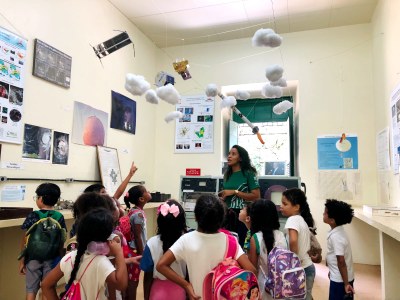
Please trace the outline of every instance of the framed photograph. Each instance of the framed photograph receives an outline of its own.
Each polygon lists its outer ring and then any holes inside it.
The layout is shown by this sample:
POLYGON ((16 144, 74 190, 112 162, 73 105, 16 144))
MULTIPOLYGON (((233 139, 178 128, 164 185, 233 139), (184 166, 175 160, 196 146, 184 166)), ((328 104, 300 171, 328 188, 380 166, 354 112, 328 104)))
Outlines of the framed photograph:
POLYGON ((55 164, 66 165, 68 164, 69 150, 69 134, 61 132, 54 131, 53 142, 53 150, 52 163, 55 164))
POLYGON ((25 124, 24 129, 23 152, 21 157, 25 160, 34 160, 42 162, 50 162, 51 151, 52 143, 52 131, 51 129, 33 125, 29 124, 25 124))
POLYGON ((41 78, 48 81, 64 87, 68 88, 70 87, 71 75, 72 57, 49 45, 38 39, 35 39, 34 50, 33 75, 41 78))
POLYGON ((112 105, 111 119, 110 126, 112 128, 122 130, 135 135, 136 123, 136 101, 133 100, 123 95, 113 91, 111 91, 112 105))
POLYGON ((117 149, 101 146, 97 146, 97 150, 99 167, 102 183, 106 190, 109 195, 113 195, 119 186, 122 182, 121 174, 117 149))

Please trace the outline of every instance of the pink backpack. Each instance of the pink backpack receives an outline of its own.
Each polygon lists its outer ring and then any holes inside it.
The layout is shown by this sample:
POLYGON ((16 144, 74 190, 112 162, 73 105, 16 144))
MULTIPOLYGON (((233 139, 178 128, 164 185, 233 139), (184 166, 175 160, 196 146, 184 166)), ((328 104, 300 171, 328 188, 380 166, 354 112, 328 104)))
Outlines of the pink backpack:
POLYGON ((91 260, 86 267, 84 271, 78 280, 74 280, 74 281, 68 289, 64 296, 63 296, 61 300, 81 300, 81 295, 80 282, 83 276, 90 265, 95 258, 97 256, 94 256, 91 260))
POLYGON ((259 288, 256 275, 252 272, 241 269, 236 260, 235 259, 238 249, 237 239, 231 235, 226 235, 227 239, 227 243, 226 252, 224 256, 224 260, 220 263, 211 271, 207 274, 203 282, 203 300, 220 300, 224 299, 231 300, 241 300, 250 299, 251 295, 257 295, 256 297, 251 299, 259 299, 259 288))
POLYGON ((131 215, 139 209, 132 209, 130 210, 127 215, 122 216, 119 220, 119 224, 116 228, 116 230, 120 231, 128 242, 134 240, 133 232, 131 229, 130 217, 133 216, 131 215))

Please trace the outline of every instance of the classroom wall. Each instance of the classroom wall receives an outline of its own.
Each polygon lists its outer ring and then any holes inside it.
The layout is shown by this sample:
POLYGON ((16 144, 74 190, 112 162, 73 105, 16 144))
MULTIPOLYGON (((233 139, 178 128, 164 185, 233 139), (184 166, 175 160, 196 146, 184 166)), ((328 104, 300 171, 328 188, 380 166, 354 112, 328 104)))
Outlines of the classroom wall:
MULTIPOLYGON (((221 86, 265 81, 264 70, 267 65, 277 63, 284 66, 286 79, 298 82, 297 92, 299 121, 299 175, 306 184, 311 208, 319 229, 319 239, 324 241, 328 227, 322 223, 323 199, 317 199, 317 155, 316 137, 321 134, 338 133, 356 133, 359 138, 359 169, 361 174, 363 202, 352 205, 378 204, 375 144, 375 133, 384 126, 389 126, 388 114, 377 99, 387 99, 398 77, 394 71, 399 62, 394 53, 395 43, 394 31, 398 22, 392 14, 399 7, 396 1, 383 1, 378 6, 373 23, 286 34, 279 49, 253 48, 249 39, 242 39, 159 49, 106 0, 61 1, 53 2, 41 0, 33 2, 4 0, 0 16, 0 25, 29 39, 24 100, 24 122, 71 133, 73 116, 73 101, 79 101, 110 113, 110 93, 111 89, 137 100, 137 132, 135 136, 109 128, 107 145, 118 149, 122 175, 127 174, 131 161, 135 160, 139 170, 133 179, 146 181, 148 189, 169 193, 179 198, 179 177, 185 174, 185 168, 201 168, 202 175, 220 175, 222 162, 226 149, 222 149, 223 126, 217 98, 215 107, 214 154, 174 154, 174 123, 166 124, 163 117, 175 107, 164 102, 157 106, 146 103, 143 98, 130 96, 124 89, 125 73, 130 72, 143 75, 152 83, 157 72, 163 70, 175 75, 177 82, 175 86, 182 95, 203 94, 206 84, 214 82, 221 86), (71 56, 73 60, 71 89, 65 89, 32 76, 33 38, 38 38, 71 56), (127 30, 135 44, 136 58, 130 45, 103 59, 103 68, 89 45, 95 45, 115 35, 114 29, 127 30), (193 79, 184 81, 172 70, 172 62, 177 59, 188 58, 193 79), (387 39, 381 42, 375 37, 381 28, 386 30, 387 39), (390 76, 392 83, 388 87, 385 78, 390 76)), ((31 162, 23 162, 24 170, 0 170, 0 175, 10 177, 29 177, 99 179, 95 148, 70 143, 70 161, 68 166, 47 165, 31 162)), ((379 264, 377 235, 371 235, 367 226, 357 224, 348 227, 349 234, 357 241, 353 246, 355 262, 379 264), (367 246, 370 250, 367 255, 363 250, 367 246)), ((1 161, 21 162, 22 146, 3 143, 1 161)), ((60 184, 65 199, 74 199, 87 184, 60 184)), ((39 182, 28 183, 26 201, 16 203, 20 206, 33 206, 32 196, 39 182)), ((398 192, 393 186, 398 178, 392 177, 392 193, 397 196, 398 192)), ((1 202, 1 206, 14 206, 17 204, 1 202)), ((19 184, 13 181, 6 184, 19 184)))
MULTIPOLYGON (((136 135, 109 128, 107 135, 107 146, 117 148, 123 179, 127 174, 133 159, 139 169, 131 181, 145 181, 149 189, 155 188, 154 177, 154 146, 156 126, 154 120, 156 108, 141 97, 133 96, 124 89, 125 74, 129 72, 144 75, 150 82, 154 82, 157 49, 153 43, 113 6, 106 0, 39 1, 3 0, 1 5, 0 22, 1 26, 28 39, 28 45, 25 74, 24 103, 23 122, 71 134, 72 130, 74 101, 79 101, 111 114, 111 89, 137 101, 137 120, 136 135), (72 57, 72 66, 71 87, 66 89, 32 76, 34 38, 38 38, 72 57), (135 46, 136 58, 131 44, 102 59, 102 65, 96 56, 91 46, 105 41, 119 33, 113 30, 127 31, 135 46)), ((74 144, 70 142, 70 151, 69 162, 67 166, 22 161, 22 145, 2 143, 1 161, 23 163, 24 170, 10 170, 0 169, 0 175, 12 178, 40 178, 61 179, 70 177, 83 180, 100 180, 95 147, 74 144)), ((0 183, 0 190, 7 184, 27 184, 26 201, 11 203, 1 202, 1 206, 34 206, 32 199, 36 186, 41 182, 22 182, 10 181, 6 183, 0 183)), ((67 184, 61 183, 62 198, 73 201, 77 196, 89 183, 77 183, 67 184)))
MULTIPOLYGON (((374 115, 373 72, 371 24, 359 25, 283 34, 283 43, 279 49, 259 48, 252 47, 250 38, 195 45, 187 45, 162 49, 157 54, 160 59, 159 69, 172 72, 172 62, 183 57, 189 60, 192 79, 183 82, 176 73, 177 82, 176 87, 182 95, 192 95, 204 93, 205 85, 216 82, 219 86, 259 82, 265 82, 265 68, 270 64, 280 64, 285 68, 284 77, 288 80, 298 80, 299 143, 299 174, 303 182, 307 183, 307 194, 314 217, 317 222, 320 240, 325 241, 328 225, 321 223, 325 200, 317 198, 317 183, 318 177, 316 140, 318 135, 327 134, 354 133, 358 135, 359 159, 359 168, 362 184, 362 202, 352 201, 352 205, 373 204, 377 203, 376 163, 374 115)), ((157 127, 164 130, 157 130, 157 144, 164 145, 156 149, 155 163, 159 168, 155 174, 157 186, 177 196, 179 189, 179 175, 185 174, 185 168, 201 168, 201 175, 221 175, 221 160, 226 150, 222 149, 222 130, 219 104, 220 100, 216 99, 214 139, 214 154, 174 154, 173 144, 175 126, 163 122, 162 117, 174 107, 169 105, 160 106, 157 112, 157 127)), ((379 264, 379 250, 378 237, 374 235, 372 239, 353 245, 355 261, 364 263, 379 264), (372 251, 366 255, 363 250, 367 244, 372 251)), ((349 226, 348 231, 351 236, 367 236, 368 228, 364 226, 349 226)))
MULTIPOLYGON (((387 127, 391 128, 390 101, 391 92, 400 84, 400 65, 398 28, 400 28, 400 21, 399 17, 400 5, 400 1, 394 0, 381 0, 376 7, 372 21, 372 39, 373 61, 374 74, 373 75, 373 90, 375 102, 374 101, 375 119, 375 134, 387 127)), ((392 170, 379 175, 383 178, 387 178, 387 180, 383 180, 384 184, 389 184, 390 199, 381 199, 379 200, 393 205, 400 206, 400 191, 399 176, 393 174, 392 170)))

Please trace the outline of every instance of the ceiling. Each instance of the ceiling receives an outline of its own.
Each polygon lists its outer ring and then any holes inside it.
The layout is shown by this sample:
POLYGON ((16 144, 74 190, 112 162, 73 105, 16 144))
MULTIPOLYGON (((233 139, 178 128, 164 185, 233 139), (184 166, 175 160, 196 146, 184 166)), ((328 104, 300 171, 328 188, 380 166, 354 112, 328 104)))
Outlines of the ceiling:
POLYGON ((108 1, 130 20, 150 39, 160 48, 241 38, 251 37, 258 28, 273 28, 278 34, 358 24, 370 22, 378 0, 146 0, 110 0, 108 1))

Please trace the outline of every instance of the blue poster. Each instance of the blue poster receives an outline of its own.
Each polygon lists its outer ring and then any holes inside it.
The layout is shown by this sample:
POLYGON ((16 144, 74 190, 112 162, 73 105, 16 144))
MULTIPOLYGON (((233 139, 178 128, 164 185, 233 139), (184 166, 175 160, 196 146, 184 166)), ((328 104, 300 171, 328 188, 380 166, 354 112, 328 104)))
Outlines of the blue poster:
POLYGON ((355 136, 348 136, 343 139, 340 135, 335 136, 322 136, 317 138, 318 156, 318 170, 339 170, 354 169, 358 169, 358 138, 355 136))

